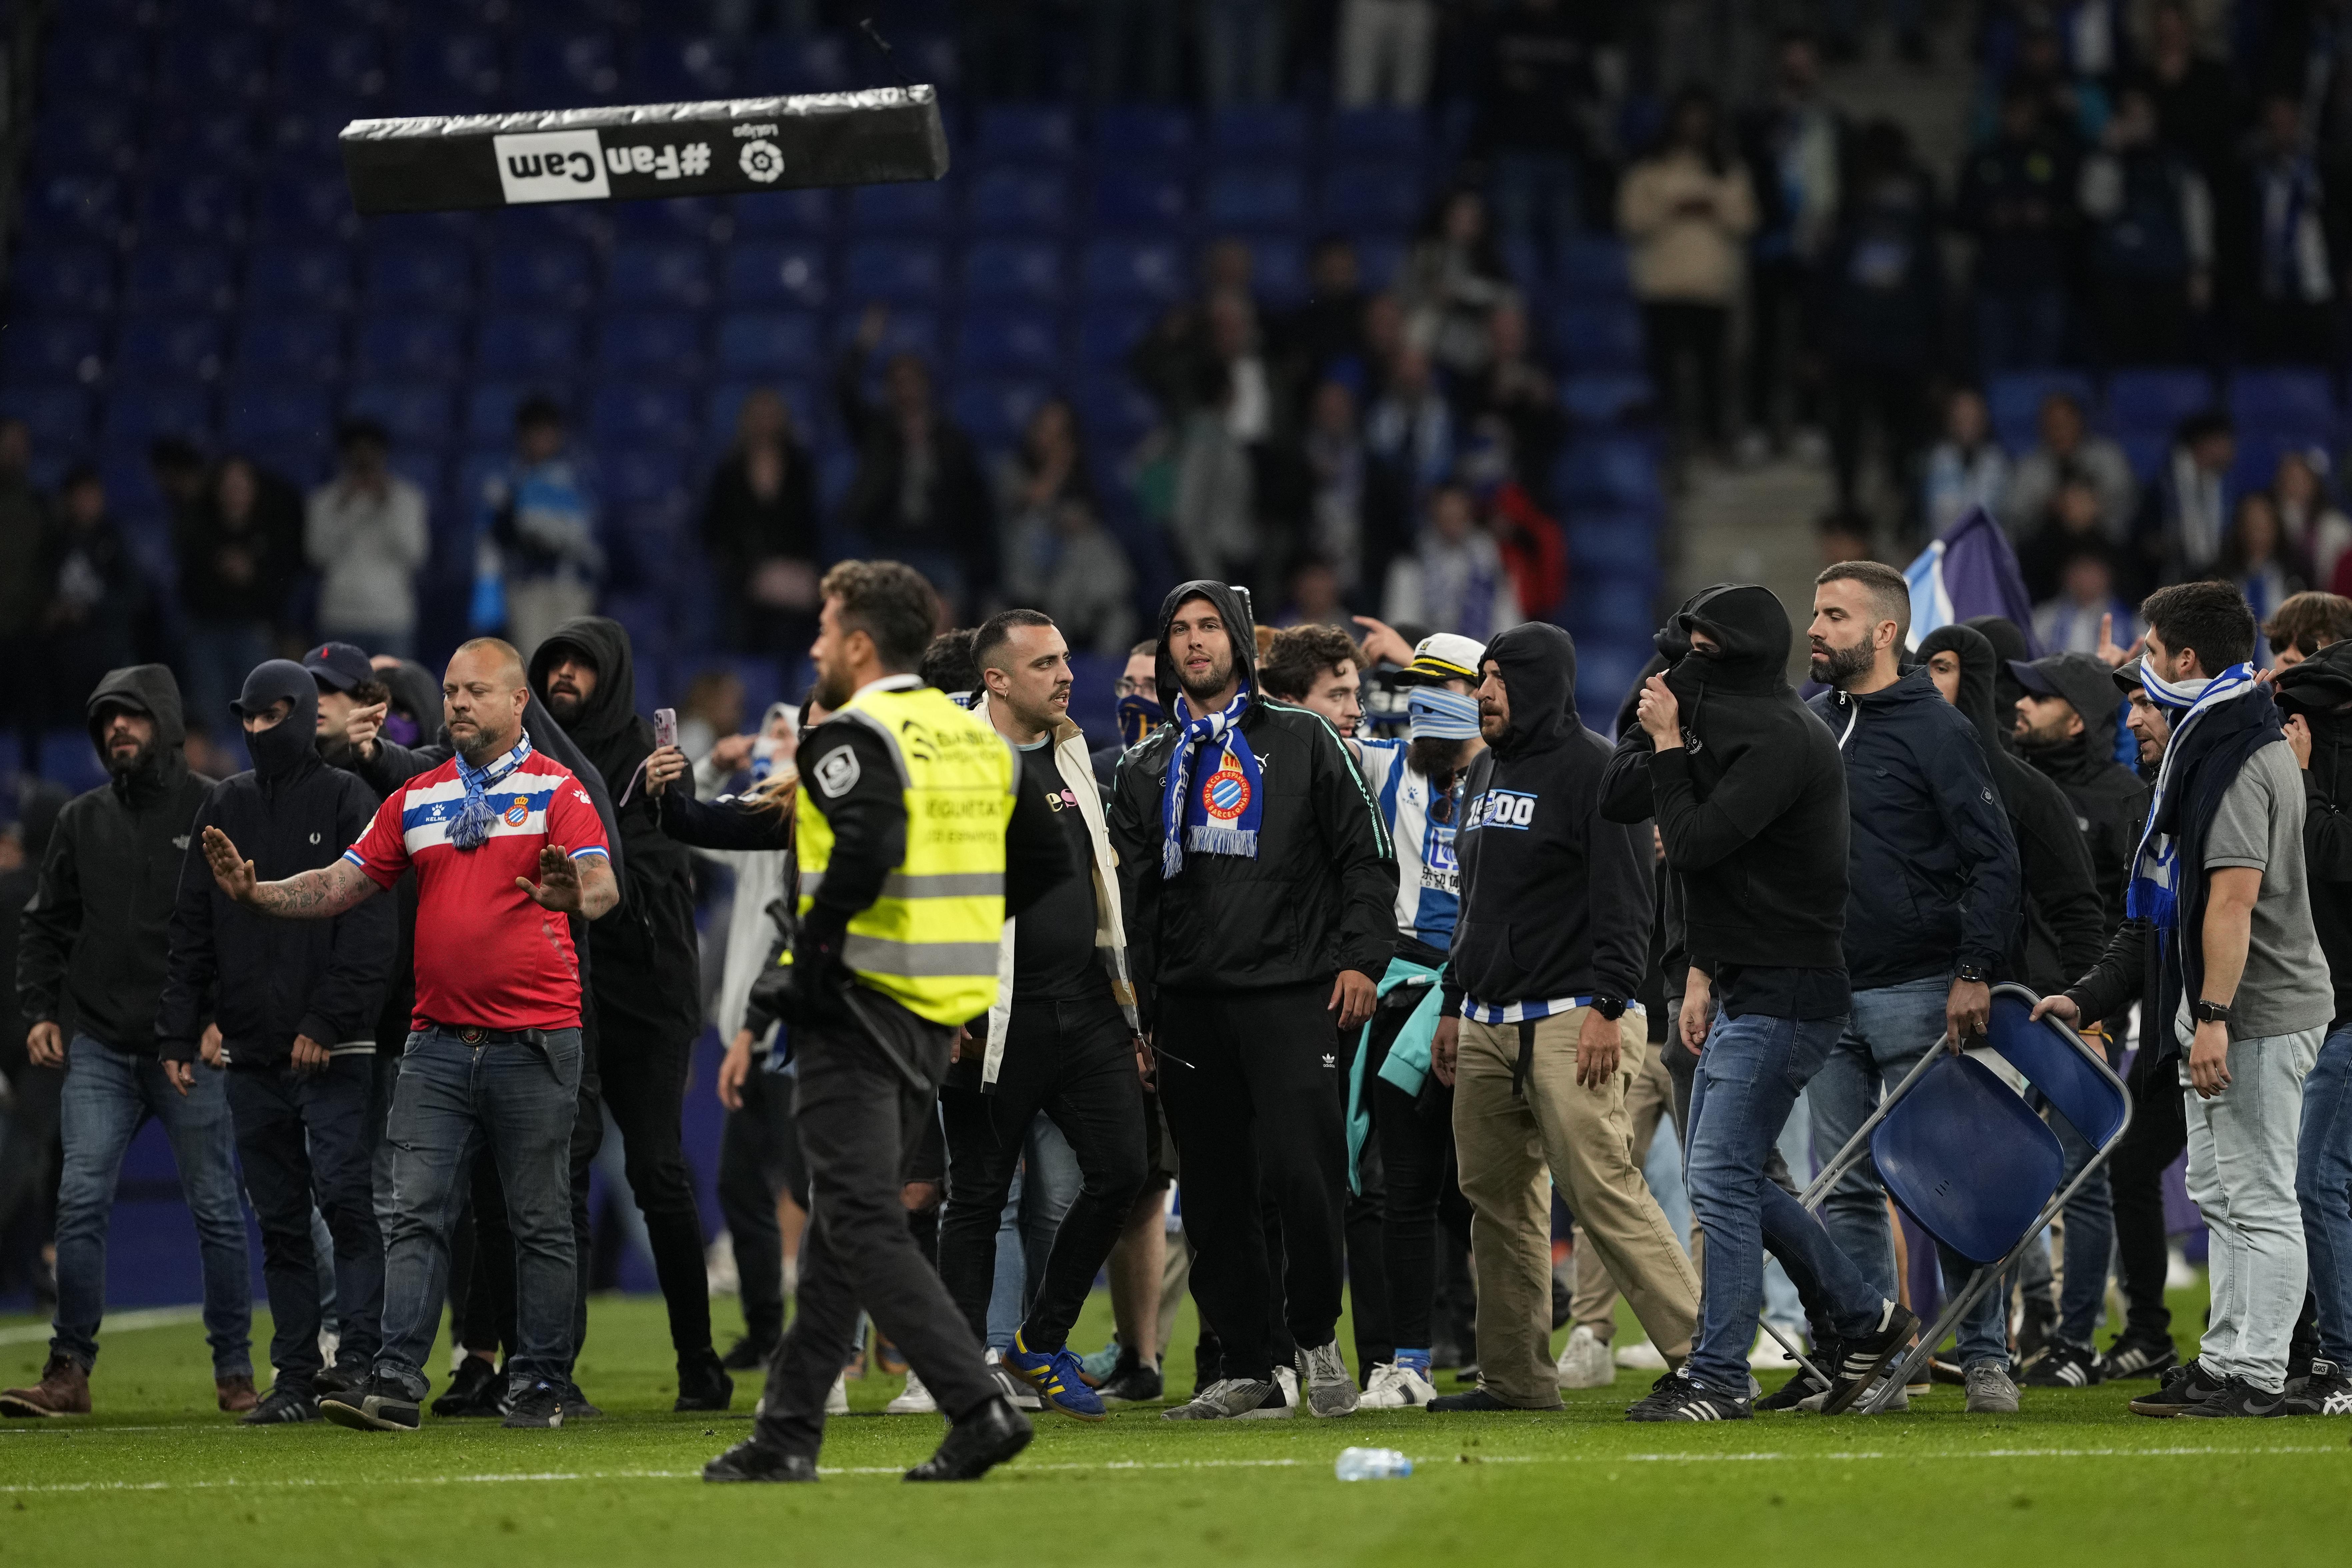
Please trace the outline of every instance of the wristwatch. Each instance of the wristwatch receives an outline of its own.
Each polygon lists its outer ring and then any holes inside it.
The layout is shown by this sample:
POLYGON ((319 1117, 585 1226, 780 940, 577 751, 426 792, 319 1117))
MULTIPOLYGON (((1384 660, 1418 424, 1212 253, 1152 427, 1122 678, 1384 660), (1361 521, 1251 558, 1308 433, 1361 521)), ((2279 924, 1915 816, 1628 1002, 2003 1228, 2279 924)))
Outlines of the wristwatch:
POLYGON ((1988 977, 1980 967, 1972 963, 1963 962, 1957 969, 1955 978, 1963 983, 1988 984, 1988 977))
POLYGON ((1593 1010, 1605 1019, 1613 1022, 1622 1019, 1627 1009, 1627 1001, 1613 997, 1596 996, 1591 1004, 1593 1010))
POLYGON ((2231 1007, 2227 1004, 2201 999, 2193 1006, 2194 1018, 2200 1023, 2229 1023, 2231 1018, 2231 1007))

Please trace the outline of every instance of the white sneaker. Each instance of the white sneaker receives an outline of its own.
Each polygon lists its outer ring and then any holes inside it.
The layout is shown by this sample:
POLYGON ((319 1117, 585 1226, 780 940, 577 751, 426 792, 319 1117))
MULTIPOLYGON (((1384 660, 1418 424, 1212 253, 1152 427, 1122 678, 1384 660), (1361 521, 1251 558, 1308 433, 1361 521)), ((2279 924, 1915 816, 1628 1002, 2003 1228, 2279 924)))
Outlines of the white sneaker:
POLYGON ((936 1401, 924 1385, 918 1373, 910 1365, 903 1391, 885 1406, 885 1415, 927 1415, 939 1413, 936 1401))
POLYGON ((1634 1371, 1661 1372, 1667 1370, 1666 1359, 1645 1337, 1615 1350, 1613 1359, 1618 1367, 1634 1371))
MULTIPOLYGON (((824 1409, 826 1416, 848 1415, 850 1407, 845 1387, 845 1376, 838 1375, 827 1396, 824 1409)), ((764 1401, 763 1397, 761 1403, 763 1408, 764 1401)))
POLYGON ((1272 1385, 1250 1380, 1219 1379, 1194 1396, 1191 1400, 1163 1411, 1163 1420, 1188 1421, 1246 1418, 1254 1414, 1261 1402, 1272 1396, 1272 1385))
MULTIPOLYGON (((1766 1371, 1793 1371, 1798 1364, 1769 1333, 1760 1329, 1748 1358, 1751 1368, 1766 1371)), ((1806 1343, 1801 1325, 1782 1322, 1774 1324, 1788 1339, 1801 1345, 1806 1343)))
POLYGON ((1600 1339, 1588 1325, 1576 1326, 1557 1362, 1556 1374, 1559 1386, 1565 1389, 1588 1389, 1610 1386, 1615 1380, 1615 1371, 1608 1343, 1600 1339))
POLYGON ((1379 1364, 1375 1368, 1357 1403, 1360 1409, 1385 1409, 1405 1407, 1423 1408, 1436 1395, 1433 1385, 1412 1368, 1392 1364, 1379 1364))
MULTIPOLYGON (((1870 1415, 1907 1412, 1910 1406, 1908 1387, 1897 1387, 1884 1404, 1873 1408, 1873 1403, 1885 1387, 1883 1377, 1874 1381, 1848 1408, 1850 1414, 1870 1415)), ((1827 1398, 1826 1392, 1813 1395, 1800 1402, 1797 1409, 1811 1414, 1820 1414, 1827 1398)))
POLYGON ((1255 1408, 1240 1413, 1235 1419, 1288 1419, 1296 1413, 1299 1401, 1299 1381, 1296 1368, 1277 1365, 1273 1371, 1275 1393, 1255 1408))
POLYGON ((1307 1408, 1316 1417, 1329 1418, 1353 1414, 1360 1401, 1359 1392, 1336 1340, 1318 1347, 1301 1349, 1298 1354, 1307 1386, 1307 1408))
MULTIPOLYGON (((1026 1411, 1042 1411, 1043 1402, 1036 1391, 1002 1365, 1002 1353, 992 1346, 985 1354, 985 1363, 999 1386, 1003 1397, 1017 1409, 1026 1411)), ((909 1376, 913 1375, 910 1366, 909 1376)))

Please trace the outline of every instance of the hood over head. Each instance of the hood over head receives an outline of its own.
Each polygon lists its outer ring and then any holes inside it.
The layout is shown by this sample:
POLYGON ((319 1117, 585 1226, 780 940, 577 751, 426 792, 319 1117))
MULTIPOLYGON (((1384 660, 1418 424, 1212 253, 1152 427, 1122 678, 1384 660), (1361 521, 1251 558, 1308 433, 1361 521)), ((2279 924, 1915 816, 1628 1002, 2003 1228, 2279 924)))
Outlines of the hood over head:
POLYGON ((1497 664, 1507 694, 1511 718, 1507 735, 1492 746, 1498 757, 1520 756, 1544 750, 1578 733, 1581 727, 1575 705, 1577 653, 1570 633, 1549 622, 1529 621, 1498 633, 1484 647, 1483 663, 1497 664))
POLYGON ((591 615, 563 621, 530 656, 528 681, 535 699, 545 702, 549 673, 568 651, 575 651, 597 671, 596 686, 564 728, 583 750, 593 758, 638 727, 644 727, 646 743, 650 746, 651 727, 635 711, 633 653, 627 632, 616 620, 591 615))
POLYGON ((377 678, 384 684, 391 695, 387 721, 405 714, 415 722, 415 733, 402 744, 415 745, 435 734, 442 723, 443 705, 440 680, 415 660, 403 659, 395 665, 377 672, 377 678))
MULTIPOLYGON (((2284 714, 2303 714, 2315 726, 2323 719, 2335 717, 2338 709, 2352 702, 2352 642, 2336 642, 2308 659, 2278 673, 2274 686, 2275 701, 2284 714)), ((2345 722, 2352 722, 2352 714, 2347 714, 2345 722)))
POLYGON ((230 705, 240 719, 265 713, 281 699, 291 704, 287 716, 278 724, 261 732, 247 732, 244 738, 257 778, 269 782, 288 779, 319 763, 316 735, 318 693, 315 677, 305 665, 280 658, 264 661, 247 674, 240 696, 230 705))
POLYGON ((1992 698, 1995 720, 2004 749, 2013 743, 2016 704, 2024 693, 2010 668, 2010 661, 2029 659, 2032 654, 2030 641, 2022 630, 2004 616, 1987 614, 1968 619, 1962 623, 1982 635, 1992 646, 1998 662, 1992 675, 1992 698))
POLYGON ((1957 651, 1960 664, 1960 685, 1957 707, 1974 727, 1989 759, 2003 754, 1995 716, 1994 677, 1998 661, 1992 642, 1967 625, 1944 626, 1927 634, 1919 643, 1916 651, 1921 665, 1927 665, 1936 653, 1948 650, 1957 651))
POLYGON ((108 671, 92 692, 86 706, 87 726, 92 743, 103 758, 102 716, 109 708, 120 707, 148 716, 155 724, 156 740, 149 760, 138 773, 112 779, 117 791, 127 790, 136 779, 162 780, 185 769, 184 749, 186 735, 181 695, 174 676, 166 665, 148 663, 108 671))
POLYGON ((1203 599, 1212 603, 1227 630, 1239 675, 1249 693, 1251 706, 1263 700, 1257 677, 1255 630, 1239 595, 1228 584, 1208 580, 1193 580, 1179 585, 1164 598, 1157 620, 1156 683, 1162 709, 1172 720, 1175 700, 1182 690, 1170 651, 1170 626, 1178 610, 1190 600, 1203 599))
POLYGON ((1684 603, 1656 635, 1655 646, 1673 664, 1667 684, 1686 706, 1700 689, 1723 694, 1769 695, 1788 690, 1786 668, 1794 636, 1786 609, 1769 590, 1755 584, 1718 584, 1704 590, 1684 603), (1690 635, 1694 630, 1704 632, 1718 644, 1715 653, 1695 651, 1690 635))
POLYGON ((2030 662, 2004 660, 2004 671, 2025 691, 2060 696, 2074 708, 2084 724, 2084 744, 2095 757, 2110 757, 2116 752, 2122 697, 2112 669, 2094 654, 2068 652, 2030 662))

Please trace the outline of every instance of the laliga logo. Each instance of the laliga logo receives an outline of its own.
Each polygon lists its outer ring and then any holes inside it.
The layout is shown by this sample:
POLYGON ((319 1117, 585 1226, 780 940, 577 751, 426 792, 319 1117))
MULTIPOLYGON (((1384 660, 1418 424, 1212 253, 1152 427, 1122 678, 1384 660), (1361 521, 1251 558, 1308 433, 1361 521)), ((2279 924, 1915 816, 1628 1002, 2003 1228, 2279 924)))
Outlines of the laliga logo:
POLYGON ((770 183, 779 179, 784 171, 785 160, 780 149, 769 141, 752 141, 745 143, 740 150, 739 160, 743 173, 753 181, 762 183, 770 183))
POLYGON ((1202 788, 1202 804, 1207 814, 1220 822, 1230 823, 1244 812, 1251 802, 1251 788, 1235 759, 1230 752, 1225 755, 1218 771, 1207 779, 1202 788))

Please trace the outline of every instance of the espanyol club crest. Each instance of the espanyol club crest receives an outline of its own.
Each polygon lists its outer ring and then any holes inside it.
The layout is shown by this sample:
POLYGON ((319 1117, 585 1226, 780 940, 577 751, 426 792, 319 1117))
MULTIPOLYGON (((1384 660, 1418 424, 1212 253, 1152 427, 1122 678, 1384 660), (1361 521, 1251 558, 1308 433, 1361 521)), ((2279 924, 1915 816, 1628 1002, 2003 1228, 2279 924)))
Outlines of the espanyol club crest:
POLYGON ((1230 824, 1247 810, 1252 797, 1250 785, 1233 753, 1229 751, 1223 754, 1219 768, 1205 780, 1202 788, 1202 805, 1207 815, 1216 822, 1230 824))
POLYGON ((524 826, 529 811, 529 798, 525 795, 515 795, 504 814, 504 821, 509 826, 519 827, 524 826))

